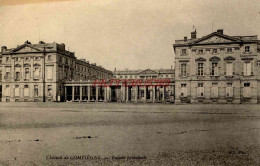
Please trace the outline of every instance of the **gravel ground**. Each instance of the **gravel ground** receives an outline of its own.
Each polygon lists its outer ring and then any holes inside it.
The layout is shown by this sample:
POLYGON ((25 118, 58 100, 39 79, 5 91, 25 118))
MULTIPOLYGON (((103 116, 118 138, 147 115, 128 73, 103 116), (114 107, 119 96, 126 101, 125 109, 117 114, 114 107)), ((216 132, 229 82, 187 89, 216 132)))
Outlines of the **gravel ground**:
POLYGON ((157 165, 260 165, 260 105, 181 105, 159 104, 126 104, 102 103, 0 103, 0 165, 18 165, 25 166, 36 165, 157 165))

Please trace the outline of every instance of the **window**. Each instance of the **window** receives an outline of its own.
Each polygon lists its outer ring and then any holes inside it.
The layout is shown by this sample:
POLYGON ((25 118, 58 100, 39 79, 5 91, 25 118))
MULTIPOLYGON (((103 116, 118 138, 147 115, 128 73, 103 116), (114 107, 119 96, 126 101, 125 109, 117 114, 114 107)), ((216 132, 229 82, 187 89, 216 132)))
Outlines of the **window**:
POLYGON ((246 53, 250 52, 250 46, 245 46, 245 51, 246 53))
POLYGON ((29 68, 25 68, 25 79, 28 80, 30 79, 30 75, 29 68))
POLYGON ((34 85, 34 96, 36 96, 37 98, 38 94, 38 85, 34 85))
POLYGON ((186 49, 182 49, 182 54, 180 55, 186 55, 187 54, 186 49))
POLYGON ((17 98, 20 94, 19 93, 19 85, 15 85, 15 95, 17 98))
POLYGON ((36 62, 37 61, 40 60, 40 57, 35 57, 36 62))
POLYGON ((50 62, 51 58, 51 55, 48 55, 48 59, 50 62))
POLYGON ((25 61, 29 61, 29 57, 27 57, 26 56, 25 61))
POLYGON ((181 84, 181 97, 186 97, 187 95, 187 84, 181 84))
POLYGON ((203 83, 198 83, 197 96, 198 97, 204 97, 204 90, 203 83))
POLYGON ((48 94, 46 95, 51 96, 52 96, 52 85, 48 85, 48 89, 46 90, 48 90, 48 94))
POLYGON ((50 80, 53 79, 53 67, 51 66, 46 66, 47 78, 48 79, 50 80))
POLYGON ((20 72, 18 71, 16 71, 15 76, 16 80, 20 80, 20 72))
POLYGON ((6 94, 6 96, 10 96, 10 86, 8 85, 7 84, 5 88, 6 94))
POLYGON ((217 53, 217 49, 213 49, 213 53, 216 54, 217 53))
POLYGON ((187 74, 187 64, 186 63, 182 63, 181 65, 180 72, 180 76, 186 76, 187 74))
POLYGON ((227 83, 226 92, 226 97, 233 97, 233 90, 232 83, 227 83))
POLYGON ((15 59, 16 62, 20 60, 19 59, 17 56, 15 59))
POLYGON ((24 85, 24 97, 29 97, 29 86, 28 85, 24 85))
POLYGON ((9 57, 6 57, 6 62, 9 62, 9 57))
POLYGON ((244 75, 246 76, 250 76, 251 74, 251 63, 249 62, 245 62, 244 65, 244 75))
POLYGON ((199 50, 198 52, 199 54, 203 54, 203 50, 199 50))
POLYGON ((62 62, 62 57, 60 55, 59 60, 59 62, 62 62))
POLYGON ((251 97, 251 92, 250 83, 244 83, 243 93, 243 97, 251 97))
POLYGON ((65 64, 68 64, 68 59, 65 59, 65 64))
POLYGON ((228 76, 232 76, 233 74, 233 63, 226 63, 226 75, 228 76))
POLYGON ((211 75, 216 76, 218 76, 218 63, 217 62, 213 62, 212 64, 212 68, 211 75))
POLYGON ((213 98, 217 98, 218 96, 218 84, 216 83, 212 83, 211 96, 213 98))
POLYGON ((227 48, 227 52, 230 53, 232 52, 232 48, 227 48))
POLYGON ((0 64, 2 64, 2 60, 0 60, 0 64))
POLYGON ((205 64, 201 63, 198 63, 198 70, 197 68, 198 72, 198 76, 203 76, 204 72, 203 74, 203 67, 204 69, 203 65, 205 64))
POLYGON ((36 78, 40 76, 40 68, 35 68, 34 75, 36 78))
POLYGON ((120 76, 120 78, 123 78, 123 76, 120 76))
POLYGON ((10 78, 10 72, 7 71, 5 77, 6 80, 9 80, 10 78))

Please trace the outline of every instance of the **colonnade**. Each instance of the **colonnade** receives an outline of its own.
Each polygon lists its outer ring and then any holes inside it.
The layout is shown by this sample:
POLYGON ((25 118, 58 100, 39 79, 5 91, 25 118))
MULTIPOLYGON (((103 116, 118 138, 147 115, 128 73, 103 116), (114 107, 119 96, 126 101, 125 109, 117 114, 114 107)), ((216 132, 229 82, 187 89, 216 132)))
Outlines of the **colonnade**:
POLYGON ((159 102, 174 102, 174 85, 168 86, 167 87, 163 86, 127 86, 103 86, 95 85, 97 86, 80 84, 76 85, 71 85, 67 84, 69 85, 65 85, 65 101, 80 102, 154 102, 152 103, 159 102))

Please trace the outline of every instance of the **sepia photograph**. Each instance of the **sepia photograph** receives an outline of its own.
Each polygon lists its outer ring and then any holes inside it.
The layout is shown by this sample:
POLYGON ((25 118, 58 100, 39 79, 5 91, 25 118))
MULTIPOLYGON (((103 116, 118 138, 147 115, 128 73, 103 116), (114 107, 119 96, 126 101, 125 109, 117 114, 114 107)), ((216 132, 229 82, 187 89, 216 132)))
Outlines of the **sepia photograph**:
POLYGON ((240 166, 260 165, 260 0, 117 0, 0 0, 0 166, 122 166, 214 166, 229 166, 233 165, 240 166))

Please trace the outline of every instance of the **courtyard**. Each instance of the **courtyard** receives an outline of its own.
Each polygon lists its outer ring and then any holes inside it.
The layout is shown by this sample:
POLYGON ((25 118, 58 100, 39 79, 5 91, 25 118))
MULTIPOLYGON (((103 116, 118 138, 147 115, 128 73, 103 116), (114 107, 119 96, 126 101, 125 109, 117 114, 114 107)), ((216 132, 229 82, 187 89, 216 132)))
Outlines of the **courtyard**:
POLYGON ((70 103, 0 103, 0 165, 256 165, 260 163, 260 109, 259 105, 219 105, 221 104, 202 105, 144 104, 102 103, 70 103))

